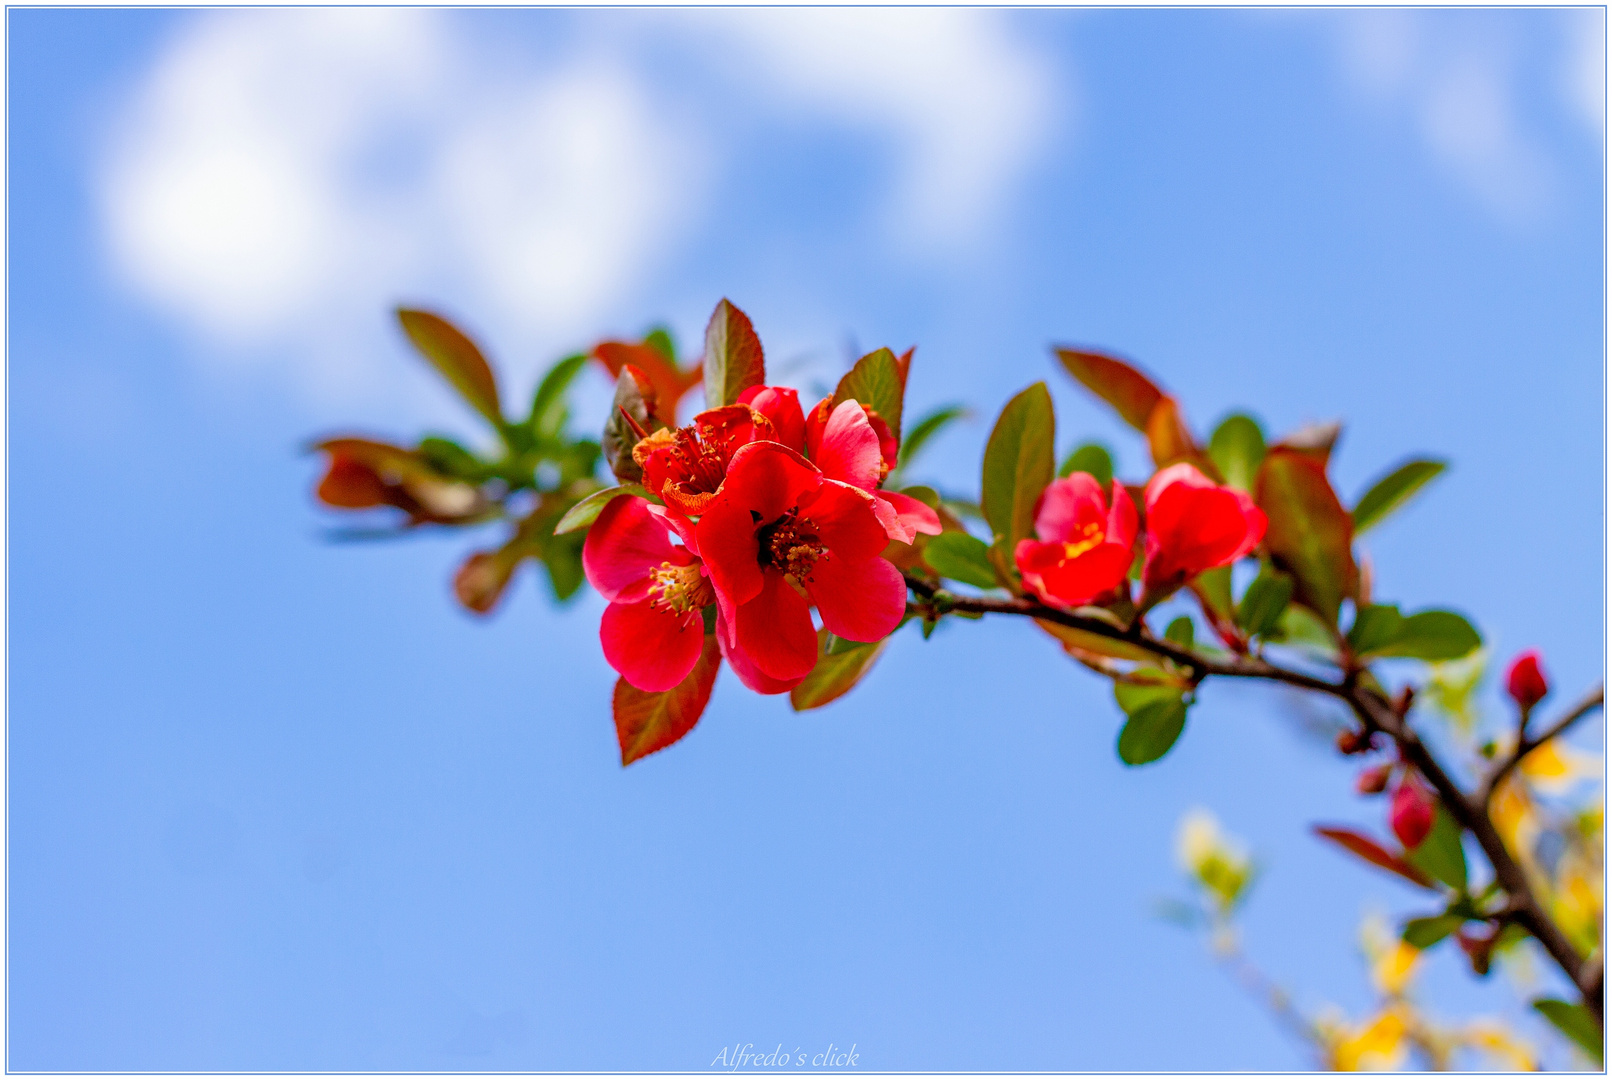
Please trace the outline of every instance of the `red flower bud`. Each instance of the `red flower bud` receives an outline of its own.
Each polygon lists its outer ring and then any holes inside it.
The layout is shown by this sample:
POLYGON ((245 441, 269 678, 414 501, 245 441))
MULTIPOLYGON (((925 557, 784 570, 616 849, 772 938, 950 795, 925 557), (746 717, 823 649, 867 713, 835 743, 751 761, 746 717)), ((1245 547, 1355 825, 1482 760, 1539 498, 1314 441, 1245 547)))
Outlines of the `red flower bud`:
POLYGON ((1357 793, 1364 795, 1379 794, 1385 790, 1389 779, 1392 768, 1392 763, 1385 763, 1378 766, 1364 770, 1358 775, 1355 785, 1357 793))
POLYGON ((1337 746, 1340 752, 1346 755, 1351 755, 1367 752, 1371 747, 1370 737, 1367 732, 1354 729, 1346 729, 1338 733, 1336 741, 1337 746))
POLYGON ((1395 834, 1407 850, 1417 847, 1426 837, 1432 828, 1435 810, 1431 796, 1413 777, 1406 775, 1393 792, 1390 814, 1390 824, 1395 834))
POLYGON ((1523 710, 1530 709, 1549 693, 1549 684, 1541 669, 1537 650, 1528 650, 1514 659, 1506 674, 1507 691, 1523 710))

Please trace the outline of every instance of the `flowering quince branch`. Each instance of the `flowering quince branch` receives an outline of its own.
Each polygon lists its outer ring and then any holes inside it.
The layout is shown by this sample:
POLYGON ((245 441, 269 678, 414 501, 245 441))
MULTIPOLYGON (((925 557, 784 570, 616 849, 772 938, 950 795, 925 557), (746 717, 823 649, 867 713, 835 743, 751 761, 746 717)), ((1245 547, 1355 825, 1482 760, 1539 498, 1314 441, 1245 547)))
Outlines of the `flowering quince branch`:
POLYGON ((949 617, 1028 616, 1074 659, 1111 679, 1124 716, 1116 751, 1128 766, 1161 760, 1181 737, 1199 684, 1212 677, 1270 680, 1343 702, 1357 723, 1338 740, 1344 755, 1379 755, 1355 781, 1360 794, 1391 793, 1388 823, 1397 846, 1341 825, 1316 830, 1354 855, 1441 897, 1443 911, 1407 922, 1404 940, 1422 950, 1453 934, 1481 976, 1508 927, 1531 934, 1579 988, 1580 1003, 1545 1002, 1539 1010, 1568 1034, 1601 1030, 1600 914, 1565 925, 1566 898, 1531 852, 1526 793, 1516 776, 1564 730, 1603 704, 1600 688, 1535 737, 1526 735, 1530 713, 1550 689, 1534 652, 1517 658, 1506 681, 1519 718, 1509 746, 1489 749, 1466 771, 1488 775, 1469 791, 1431 751, 1413 725, 1416 685, 1391 694, 1372 667, 1385 658, 1450 664, 1478 651, 1482 640, 1464 616, 1441 609, 1409 613, 1373 599, 1372 573, 1357 540, 1444 470, 1442 461, 1412 460, 1391 471, 1346 509, 1326 474, 1339 425, 1312 425, 1271 444, 1253 417, 1232 415, 1200 444, 1175 399, 1129 362, 1088 350, 1056 349, 1063 368, 1144 437, 1155 469, 1140 485, 1117 479, 1107 449, 1086 443, 1056 463, 1053 402, 1044 382, 1028 387, 1005 405, 985 447, 978 505, 919 486, 894 487, 923 443, 964 411, 949 406, 916 421, 903 446, 904 397, 913 354, 880 349, 859 359, 830 395, 805 408, 795 389, 767 384, 764 351, 748 316, 724 299, 712 313, 699 363, 681 364, 665 331, 565 358, 544 377, 524 420, 506 420, 493 370, 470 339, 442 317, 406 308, 398 316, 410 340, 494 431, 499 449, 484 456, 437 436, 409 448, 348 436, 317 443, 330 462, 317 496, 332 508, 401 510, 401 530, 505 524, 503 544, 471 555, 454 580, 459 601, 478 614, 492 610, 524 559, 544 562, 557 599, 569 598, 585 578, 606 602, 599 633, 604 657, 619 676, 612 706, 624 765, 678 742, 698 723, 723 663, 752 692, 788 695, 795 710, 818 708, 849 692, 873 667, 893 631, 916 620, 926 638, 949 617), (591 358, 615 379, 615 397, 597 443, 569 435, 566 387, 591 358), (1487 885, 1473 883, 1462 840, 1469 832, 1493 870, 1487 885), (678 401, 699 384, 706 408, 679 427, 678 401), (616 481, 608 488, 595 476, 601 457, 616 481), (1178 613, 1159 631, 1163 605, 1178 613))

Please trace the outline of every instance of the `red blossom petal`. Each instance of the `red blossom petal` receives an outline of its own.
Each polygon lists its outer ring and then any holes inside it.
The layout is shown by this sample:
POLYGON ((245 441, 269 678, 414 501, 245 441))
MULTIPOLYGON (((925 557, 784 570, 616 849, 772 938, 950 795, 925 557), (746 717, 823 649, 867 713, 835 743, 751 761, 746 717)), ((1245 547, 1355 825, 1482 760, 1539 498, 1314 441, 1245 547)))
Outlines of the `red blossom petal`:
POLYGON ((669 690, 683 681, 699 659, 704 637, 703 621, 698 610, 679 615, 656 607, 648 599, 631 604, 611 603, 601 619, 600 636, 605 658, 619 674, 637 689, 649 692, 669 690))
POLYGON ((768 695, 788 692, 801 680, 776 680, 761 672, 742 649, 729 644, 731 633, 723 618, 719 615, 717 623, 717 639, 722 655, 743 684, 754 692, 768 695))
POLYGON ((1244 491, 1215 485, 1189 464, 1181 463, 1161 471, 1146 487, 1144 496, 1147 506, 1147 561, 1143 576, 1149 585, 1174 585, 1201 572, 1230 564, 1252 550, 1264 535, 1267 519, 1244 491))
POLYGON ((696 525, 694 521, 666 507, 649 504, 649 511, 663 521, 669 529, 676 532, 690 553, 697 556, 699 552, 696 533, 696 525))
POLYGON ((630 603, 647 597, 650 573, 666 561, 687 562, 687 556, 679 554, 670 541, 665 520, 651 511, 651 504, 635 495, 615 498, 604 509, 588 532, 583 551, 583 568, 589 582, 607 601, 630 603))
POLYGON ((1109 508, 1100 485, 1094 477, 1087 473, 1078 472, 1056 480, 1045 489, 1040 497, 1035 520, 1036 535, 1041 541, 1056 542, 1082 538, 1083 528, 1094 523, 1106 531, 1109 508))
POLYGON ((855 641, 868 642, 881 640, 895 629, 906 611, 906 584, 899 570, 885 559, 876 557, 860 561, 851 561, 830 554, 818 559, 804 585, 821 616, 825 628, 836 636, 855 641))
POLYGON ((757 386, 746 389, 739 395, 738 402, 748 405, 767 418, 773 424, 776 441, 798 452, 803 451, 805 439, 805 420, 796 389, 785 387, 757 386))
POLYGON ((874 497, 850 485, 826 480, 809 501, 802 502, 800 509, 801 516, 810 520, 824 545, 842 558, 859 562, 876 556, 887 547, 889 536, 876 511, 874 497))
POLYGON ((719 613, 724 616, 731 634, 736 609, 756 596, 762 590, 762 573, 758 560, 759 547, 756 537, 756 524, 749 510, 736 499, 719 497, 695 527, 695 534, 709 578, 716 593, 719 613))
POLYGON ((829 395, 820 400, 806 415, 805 440, 805 454, 815 460, 820 446, 822 435, 833 408, 833 396, 829 395))
POLYGON ((1139 525, 1139 518, 1135 503, 1123 484, 1116 480, 1112 481, 1111 505, 1106 539, 1110 542, 1119 544, 1128 549, 1133 548, 1139 525))
POLYGON ((1506 674, 1506 684, 1509 695, 1524 709, 1530 709, 1549 693, 1549 685, 1540 665, 1540 653, 1536 650, 1528 650, 1521 654, 1512 662, 1506 674))
POLYGON ((1048 545, 1022 540, 1015 552, 1027 585, 1045 602, 1053 606, 1076 607, 1090 602, 1116 588, 1125 580, 1133 560, 1132 549, 1118 544, 1104 543, 1072 559, 1059 558, 1061 545, 1048 545), (1023 569, 1028 561, 1033 570, 1023 569), (1025 550, 1032 546, 1039 550, 1025 550))
POLYGON ((876 489, 882 477, 883 460, 879 438, 861 405, 854 401, 843 401, 830 414, 812 458, 826 477, 846 483, 870 492, 876 489))
POLYGON ((758 515, 762 523, 774 521, 790 509, 799 505, 822 484, 822 475, 816 467, 799 454, 778 443, 758 442, 741 447, 730 462, 720 501, 732 503, 758 515))
POLYGON ((734 617, 733 644, 744 653, 760 672, 772 679, 797 682, 811 671, 817 660, 817 638, 807 601, 788 584, 780 571, 764 572, 762 589, 752 600, 738 607, 734 617))
POLYGON ((889 538, 910 545, 918 534, 937 535, 943 530, 936 511, 918 499, 896 492, 874 492, 875 511, 889 538))

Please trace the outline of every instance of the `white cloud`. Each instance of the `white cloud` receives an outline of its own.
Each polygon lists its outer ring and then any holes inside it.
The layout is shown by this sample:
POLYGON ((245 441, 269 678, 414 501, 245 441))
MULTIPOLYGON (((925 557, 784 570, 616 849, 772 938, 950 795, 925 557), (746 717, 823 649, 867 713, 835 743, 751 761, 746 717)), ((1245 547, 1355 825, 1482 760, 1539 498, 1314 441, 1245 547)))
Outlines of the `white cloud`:
POLYGON ((848 125, 888 132, 903 152, 896 189, 889 194, 887 215, 896 235, 923 248, 940 249, 970 245, 991 229, 1018 180, 1043 144, 1052 116, 1051 74, 1046 63, 1012 33, 1001 13, 959 8, 795 8, 726 12, 710 17, 740 42, 724 51, 730 63, 748 62, 755 84, 788 107, 821 114, 848 125))
POLYGON ((893 191, 873 190, 900 236, 931 248, 955 249, 984 235, 1034 156, 1047 124, 1048 75, 996 14, 974 11, 730 11, 682 15, 546 17, 553 47, 523 52, 477 36, 476 17, 428 9, 223 10, 196 15, 167 46, 135 92, 100 165, 99 186, 110 257, 128 285, 196 334, 207 358, 291 361, 300 380, 323 397, 366 394, 395 361, 395 339, 383 339, 386 309, 400 300, 444 303, 492 346, 518 381, 537 363, 613 325, 640 321, 635 295, 654 286, 700 221, 722 170, 744 147, 718 144, 715 129, 691 109, 688 83, 731 94, 730 67, 685 65, 677 80, 651 78, 644 57, 673 51, 655 32, 675 23, 727 56, 748 55, 757 65, 745 78, 766 121, 874 130, 897 150, 893 191))
POLYGON ((1596 9, 1565 12, 1565 26, 1568 38, 1565 61, 1562 68, 1562 88, 1570 105, 1596 136, 1604 139, 1607 89, 1605 11, 1596 9))
POLYGON ((1520 77, 1504 37, 1496 34, 1492 20, 1474 21, 1469 13, 1361 9, 1337 15, 1339 49, 1346 78, 1364 97, 1401 112, 1420 134, 1429 152, 1477 203, 1505 224, 1516 226, 1536 220, 1547 209, 1554 192, 1554 170, 1539 141, 1519 121, 1520 77))

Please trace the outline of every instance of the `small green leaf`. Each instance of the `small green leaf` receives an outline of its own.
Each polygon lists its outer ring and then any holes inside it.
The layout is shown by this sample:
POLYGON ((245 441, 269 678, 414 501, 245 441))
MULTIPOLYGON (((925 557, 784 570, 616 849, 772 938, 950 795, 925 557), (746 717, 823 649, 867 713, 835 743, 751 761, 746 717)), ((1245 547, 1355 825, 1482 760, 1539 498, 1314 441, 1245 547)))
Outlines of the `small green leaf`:
POLYGON ((765 384, 764 351, 750 319, 739 309, 723 298, 716 306, 706 331, 703 373, 707 410, 735 403, 742 392, 751 387, 765 384))
POLYGON ((1077 447, 1067 456, 1058 471, 1058 477, 1067 477, 1076 472, 1084 472, 1093 476, 1106 493, 1109 489, 1113 478, 1114 468, 1112 457, 1106 446, 1094 443, 1087 443, 1077 447))
POLYGON ((952 405, 938 408, 923 416, 901 441, 898 454, 898 469, 905 469, 927 443, 933 439, 942 429, 955 420, 971 415, 966 406, 952 405))
POLYGON ((924 548, 923 561, 936 573, 943 577, 984 589, 993 588, 998 584, 988 556, 988 545, 968 533, 952 531, 931 537, 924 548))
POLYGON ((1368 605, 1359 609, 1347 637, 1348 644, 1357 655, 1364 655, 1391 645, 1400 638, 1406 621, 1396 605, 1368 605))
POLYGON ((527 427, 533 435, 539 438, 552 438, 558 435, 567 418, 565 395, 569 386, 586 362, 586 354, 575 354, 559 361, 546 373, 535 394, 532 409, 527 422, 527 427))
POLYGON ((488 465, 455 441, 436 436, 429 436, 422 439, 418 447, 418 453, 431 467, 446 476, 472 483, 479 483, 488 479, 492 472, 488 465))
POLYGON ((1355 534, 1359 535, 1380 522, 1409 499, 1426 484, 1439 475, 1448 467, 1445 461, 1420 459, 1406 462, 1373 484, 1357 503, 1352 513, 1355 534))
POLYGON ((642 343, 660 354, 667 364, 675 368, 677 364, 677 353, 675 343, 669 328, 662 326, 657 326, 648 331, 642 343))
POLYGON ((1406 943, 1419 950, 1427 950, 1460 928, 1466 920, 1463 916, 1448 914, 1412 919, 1405 924, 1401 937, 1406 943))
POLYGON ((1293 594, 1295 584, 1290 576, 1270 566, 1262 566, 1261 571, 1245 592, 1236 609, 1236 624, 1251 635, 1268 635, 1279 626, 1293 594))
POLYGON ((496 378, 479 348, 460 330, 441 316, 420 310, 398 308, 397 316, 405 332, 415 346, 477 412, 502 432, 503 424, 496 378))
MULTIPOLYGON (((1016 542, 1033 534, 1036 501, 1054 477, 1054 451, 1055 419, 1052 401, 1045 382, 1037 382, 1017 395, 1005 405, 988 442, 983 461, 981 502, 983 513, 996 538, 997 558, 1010 567, 1016 542)), ((1017 579, 1015 574, 1004 572, 1011 579, 1017 579)))
POLYGON ((895 355, 887 348, 882 348, 859 359, 849 372, 841 378, 832 399, 835 406, 846 400, 855 400, 876 412, 900 443, 904 387, 895 355))
POLYGON ((1593 1015, 1584 1005, 1551 998, 1538 998, 1531 1003, 1533 1008, 1588 1055, 1599 1066, 1604 1065, 1604 1042, 1601 1029, 1593 1015))
POLYGON ((1165 632, 1165 639, 1184 649, 1190 650, 1194 644, 1194 625, 1192 619, 1188 616, 1183 615, 1177 617, 1170 622, 1165 632))
POLYGON ((575 595, 584 581, 584 571, 582 563, 582 548, 586 535, 579 533, 565 536, 556 536, 555 540, 547 545, 542 557, 556 600, 563 602, 575 595))
POLYGON ((798 712, 819 708, 832 702, 851 690, 868 672, 878 659, 889 639, 868 643, 851 642, 833 637, 826 631, 819 631, 819 659, 810 673, 790 691, 791 707, 798 712))
MULTIPOLYGON (((1130 715, 1147 706, 1160 701, 1182 701, 1182 687, 1162 682, 1133 682, 1116 680, 1114 684, 1114 697, 1121 710, 1130 715)), ((1143 667, 1133 672, 1133 676, 1167 678, 1166 674, 1157 668, 1143 667)))
POLYGON ((1177 696, 1175 700, 1161 699, 1146 704, 1130 714, 1118 740, 1118 754, 1124 763, 1131 766, 1146 764, 1160 759, 1175 745, 1183 730, 1187 715, 1187 705, 1177 696))
POLYGON ((595 492, 575 504, 564 514, 554 528, 554 535, 560 536, 591 526, 608 504, 616 498, 626 495, 636 496, 660 504, 658 500, 639 484, 628 483, 595 492))
POLYGON ((1342 600, 1355 596, 1358 583, 1358 571, 1352 555, 1352 522, 1327 479, 1324 465, 1302 451, 1277 447, 1268 452, 1257 474, 1254 496, 1269 521, 1264 543, 1275 563, 1295 578, 1295 599, 1315 612, 1328 626, 1336 626, 1342 600))
POLYGON ((1250 492, 1259 467, 1266 453, 1266 443, 1263 431, 1257 421, 1247 415, 1235 414, 1222 421, 1211 436, 1208 453, 1228 485, 1250 492))
POLYGON ((1412 865, 1454 889, 1465 890, 1468 882, 1468 870, 1460 829, 1444 808, 1438 805, 1433 826, 1420 845, 1406 853, 1406 860, 1412 865))

